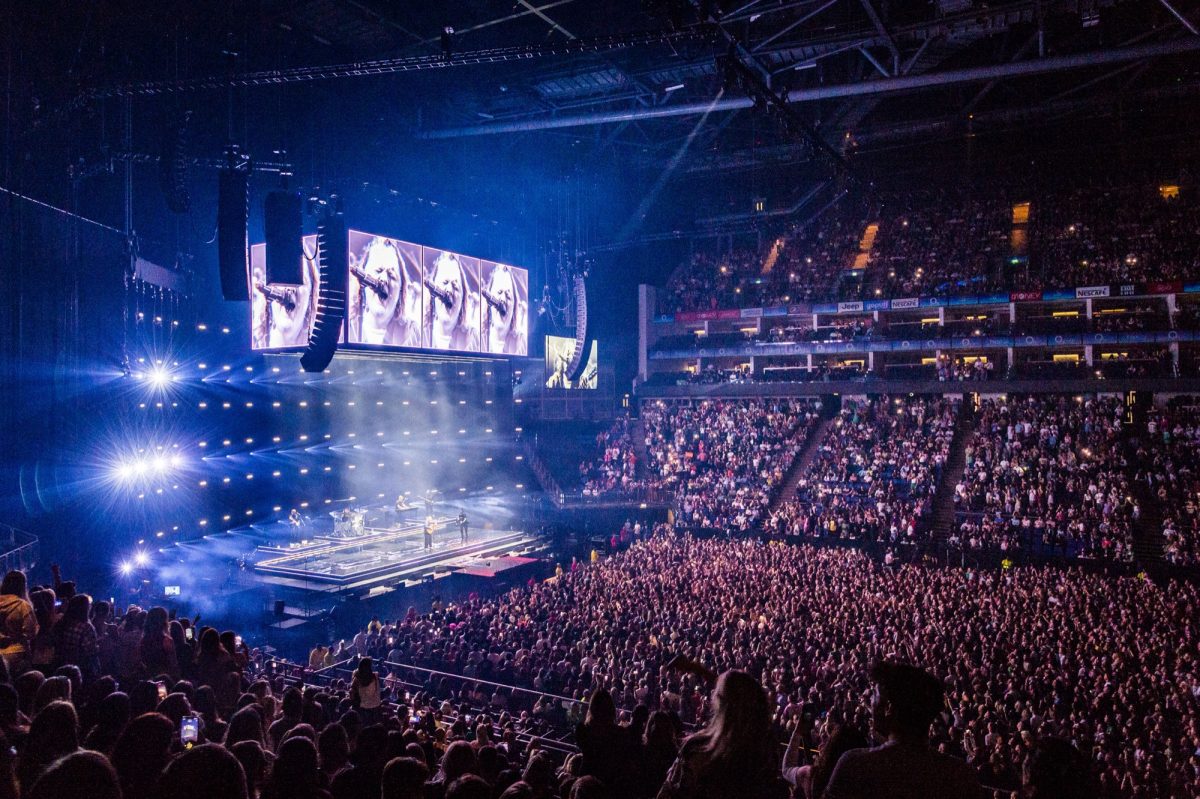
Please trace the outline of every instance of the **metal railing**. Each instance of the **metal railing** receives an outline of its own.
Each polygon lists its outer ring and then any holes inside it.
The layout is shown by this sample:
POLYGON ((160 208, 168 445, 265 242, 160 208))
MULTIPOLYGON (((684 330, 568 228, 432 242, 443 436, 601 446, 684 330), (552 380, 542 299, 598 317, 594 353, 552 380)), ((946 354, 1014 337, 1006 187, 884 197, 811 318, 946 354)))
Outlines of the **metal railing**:
POLYGON ((29 572, 36 566, 40 555, 40 547, 39 540, 36 535, 7 524, 0 523, 0 549, 4 549, 0 556, 0 562, 5 573, 14 570, 29 572))

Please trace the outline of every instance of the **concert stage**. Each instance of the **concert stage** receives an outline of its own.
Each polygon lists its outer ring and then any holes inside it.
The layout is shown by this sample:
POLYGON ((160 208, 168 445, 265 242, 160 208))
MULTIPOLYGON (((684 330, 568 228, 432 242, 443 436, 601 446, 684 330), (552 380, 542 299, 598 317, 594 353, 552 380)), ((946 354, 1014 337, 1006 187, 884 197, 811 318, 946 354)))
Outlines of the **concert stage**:
POLYGON ((384 530, 369 529, 364 535, 349 539, 322 536, 283 547, 263 546, 258 548, 252 570, 264 584, 322 593, 355 592, 418 581, 431 576, 440 576, 475 566, 476 560, 510 556, 522 556, 541 551, 542 545, 538 538, 520 531, 497 529, 472 530, 469 541, 462 543, 454 517, 437 517, 438 528, 431 549, 424 548, 423 523, 403 523, 384 530))

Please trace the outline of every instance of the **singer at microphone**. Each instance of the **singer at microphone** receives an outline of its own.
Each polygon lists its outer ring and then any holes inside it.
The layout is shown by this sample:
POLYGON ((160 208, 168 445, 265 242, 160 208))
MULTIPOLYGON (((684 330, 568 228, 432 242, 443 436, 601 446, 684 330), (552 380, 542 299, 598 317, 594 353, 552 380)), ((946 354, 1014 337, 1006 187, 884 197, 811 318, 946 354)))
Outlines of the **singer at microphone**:
POLYGON ((256 283, 255 288, 270 301, 275 302, 283 306, 287 312, 291 313, 295 310, 296 306, 294 290, 289 289, 281 290, 275 289, 262 283, 256 283))
POLYGON ((448 311, 453 307, 453 298, 449 293, 436 287, 436 285, 428 278, 424 278, 424 285, 435 298, 441 301, 448 311))
POLYGON ((507 307, 506 303, 492 295, 487 288, 481 288, 481 292, 484 300, 502 316, 507 316, 507 307))
POLYGON ((351 265, 351 271, 362 284, 375 292, 378 296, 381 302, 387 300, 389 293, 387 285, 385 280, 373 277, 365 272, 362 268, 357 265, 351 265))

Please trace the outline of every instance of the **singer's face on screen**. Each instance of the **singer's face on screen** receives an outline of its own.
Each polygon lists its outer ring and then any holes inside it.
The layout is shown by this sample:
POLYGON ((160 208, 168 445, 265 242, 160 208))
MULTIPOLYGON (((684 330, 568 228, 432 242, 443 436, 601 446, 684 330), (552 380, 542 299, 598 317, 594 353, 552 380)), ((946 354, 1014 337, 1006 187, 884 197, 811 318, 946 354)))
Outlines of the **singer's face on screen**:
POLYGON ((387 243, 382 239, 375 239, 368 247, 362 265, 362 271, 370 278, 386 288, 386 298, 381 298, 379 292, 369 287, 364 288, 364 323, 379 329, 385 328, 393 317, 401 298, 401 279, 402 269, 399 253, 395 247, 387 243))
POLYGON ((465 290, 463 284, 462 269, 458 261, 447 253, 438 258, 432 282, 437 291, 450 299, 449 307, 439 299, 431 296, 429 300, 433 304, 436 334, 448 336, 452 333, 461 316, 465 290))
POLYGON ((496 309, 492 309, 489 318, 488 340, 491 351, 501 351, 504 345, 504 339, 511 330, 516 313, 516 290, 511 273, 507 269, 497 268, 491 275, 488 290, 491 295, 505 307, 505 314, 501 315, 496 309))

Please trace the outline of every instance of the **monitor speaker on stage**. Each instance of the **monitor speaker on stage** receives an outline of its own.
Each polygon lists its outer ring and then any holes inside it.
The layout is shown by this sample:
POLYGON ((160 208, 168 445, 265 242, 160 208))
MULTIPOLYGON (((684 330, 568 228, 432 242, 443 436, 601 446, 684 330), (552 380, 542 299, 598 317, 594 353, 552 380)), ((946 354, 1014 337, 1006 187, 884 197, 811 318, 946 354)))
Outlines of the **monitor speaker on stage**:
POLYGON ((302 285, 302 202, 299 192, 278 190, 267 194, 264 209, 267 284, 302 285))
POLYGON ((217 227, 219 271, 222 294, 226 301, 249 301, 247 242, 248 192, 249 161, 231 150, 228 165, 219 171, 218 182, 218 214, 217 227))
POLYGON ((285 600, 276 600, 274 603, 274 615, 278 618, 284 618, 286 609, 285 600))

